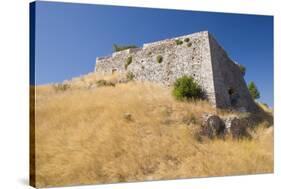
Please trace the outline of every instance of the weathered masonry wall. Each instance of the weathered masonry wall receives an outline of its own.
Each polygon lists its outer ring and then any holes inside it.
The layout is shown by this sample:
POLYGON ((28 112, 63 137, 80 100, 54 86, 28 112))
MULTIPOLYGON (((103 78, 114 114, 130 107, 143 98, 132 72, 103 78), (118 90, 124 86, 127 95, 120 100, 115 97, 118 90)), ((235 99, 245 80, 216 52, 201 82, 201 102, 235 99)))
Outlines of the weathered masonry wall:
POLYGON ((130 71, 134 74, 137 80, 145 80, 164 84, 165 85, 172 85, 176 79, 184 75, 192 76, 204 89, 209 100, 215 104, 214 90, 214 86, 212 78, 212 72, 211 61, 208 37, 208 32, 201 32, 193 34, 152 43, 144 44, 143 48, 130 49, 114 53, 110 56, 96 59, 96 72, 103 73, 107 73, 118 72, 122 73, 130 71), (129 57, 132 57, 132 62, 125 70, 125 65, 129 57), (157 61, 157 56, 161 56, 163 60, 160 64, 157 61), (176 40, 182 41, 182 44, 177 44, 176 40))
POLYGON ((236 63, 235 63, 230 59, 225 51, 210 34, 209 37, 211 53, 213 72, 213 78, 214 82, 217 107, 225 108, 229 107, 233 107, 237 109, 244 109, 250 111, 256 111, 257 107, 252 98, 248 90, 246 83, 240 70, 236 63))
POLYGON ((122 73, 131 72, 135 75, 135 79, 155 82, 167 85, 173 84, 176 79, 184 75, 191 76, 201 85, 205 92, 208 100, 217 107, 222 108, 233 107, 238 109, 243 108, 249 111, 255 110, 255 104, 250 95, 245 82, 238 66, 231 60, 223 49, 207 31, 192 34, 156 42, 144 44, 142 48, 135 48, 113 53, 112 56, 97 58, 96 63, 95 71, 99 73, 110 74, 108 73, 118 72, 122 73), (162 62, 158 62, 157 57, 162 56, 162 62), (130 64, 126 67, 128 59, 132 60, 130 64))

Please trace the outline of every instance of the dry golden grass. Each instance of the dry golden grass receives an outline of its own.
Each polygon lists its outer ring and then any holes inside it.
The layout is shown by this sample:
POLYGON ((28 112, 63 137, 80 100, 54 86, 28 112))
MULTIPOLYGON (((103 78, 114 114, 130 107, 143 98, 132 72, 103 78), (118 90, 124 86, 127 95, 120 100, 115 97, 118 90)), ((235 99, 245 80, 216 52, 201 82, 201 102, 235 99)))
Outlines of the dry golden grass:
MULTIPOLYGON (((118 182, 199 177, 263 173, 269 173, 273 171, 273 129, 265 127, 263 123, 252 132, 254 140, 235 140, 229 139, 198 142, 194 136, 200 122, 202 114, 217 111, 205 101, 189 102, 177 102, 171 97, 171 89, 149 83, 131 82, 124 84, 119 84, 114 87, 103 87, 88 89, 88 85, 103 77, 89 74, 82 79, 77 78, 70 82, 72 88, 57 93, 51 85, 36 87, 36 130, 36 186, 55 186, 79 184, 108 183, 118 182), (131 117, 125 116, 130 113, 131 117)), ((117 76, 109 76, 105 79, 115 80, 117 76)), ((230 113, 219 111, 218 113, 223 116, 230 113)))

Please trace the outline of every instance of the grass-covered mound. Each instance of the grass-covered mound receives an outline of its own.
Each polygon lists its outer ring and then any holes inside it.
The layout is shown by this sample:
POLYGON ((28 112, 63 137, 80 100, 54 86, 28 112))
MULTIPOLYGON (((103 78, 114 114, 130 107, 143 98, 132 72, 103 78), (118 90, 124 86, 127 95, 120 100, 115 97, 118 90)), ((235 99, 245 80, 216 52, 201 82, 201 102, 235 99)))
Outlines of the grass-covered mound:
POLYGON ((38 186, 45 186, 99 183, 105 183, 162 179, 169 179, 214 176, 265 173, 273 171, 273 129, 267 127, 269 123, 265 121, 250 131, 253 136, 252 140, 217 139, 200 142, 196 139, 195 134, 201 123, 201 118, 204 113, 217 113, 223 117, 233 113, 215 110, 208 102, 202 100, 186 102, 176 101, 171 94, 171 89, 156 84, 133 81, 118 84, 119 76, 101 76, 91 74, 68 82, 67 87, 58 91, 54 85, 38 86, 36 90, 36 152, 37 182, 38 186), (114 86, 96 86, 96 81, 105 80, 109 83, 115 83, 114 86))

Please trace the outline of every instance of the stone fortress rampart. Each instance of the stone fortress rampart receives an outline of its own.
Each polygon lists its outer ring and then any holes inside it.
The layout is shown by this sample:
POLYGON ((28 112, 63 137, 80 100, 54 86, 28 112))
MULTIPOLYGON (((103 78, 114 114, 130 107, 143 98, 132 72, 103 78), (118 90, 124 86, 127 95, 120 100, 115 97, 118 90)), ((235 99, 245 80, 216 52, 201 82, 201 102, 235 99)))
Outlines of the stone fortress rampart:
POLYGON ((170 39, 144 44, 142 48, 133 48, 113 53, 111 56, 99 57, 96 59, 95 72, 99 73, 108 74, 116 72, 123 73, 132 72, 136 80, 156 82, 166 85, 172 85, 176 79, 184 75, 193 77, 204 90, 207 98, 212 104, 219 108, 234 108, 240 110, 253 111, 256 109, 256 105, 250 95, 243 77, 238 65, 231 60, 225 51, 208 31, 204 31, 170 39))

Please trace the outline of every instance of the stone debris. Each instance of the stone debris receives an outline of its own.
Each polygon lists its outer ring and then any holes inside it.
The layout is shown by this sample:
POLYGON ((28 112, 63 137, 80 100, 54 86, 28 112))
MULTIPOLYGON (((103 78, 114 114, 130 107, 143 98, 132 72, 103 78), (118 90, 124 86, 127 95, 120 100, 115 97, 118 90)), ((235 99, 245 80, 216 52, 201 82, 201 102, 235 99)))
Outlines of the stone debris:
POLYGON ((247 128, 245 122, 241 120, 236 117, 234 117, 234 118, 230 120, 230 132, 233 138, 239 139, 242 138, 247 137, 245 138, 250 138, 250 134, 247 132, 247 128))
POLYGON ((222 137, 224 135, 225 131, 225 124, 222 119, 219 116, 215 115, 210 115, 212 114, 205 116, 202 129, 202 134, 209 137, 210 138, 218 137, 222 137))
POLYGON ((203 114, 203 119, 201 133, 202 135, 212 139, 216 137, 223 137, 226 135, 230 135, 235 139, 247 138, 251 138, 251 136, 248 132, 247 129, 247 125, 244 120, 242 120, 237 117, 233 116, 222 119, 217 115, 211 114, 205 114, 204 116, 203 114))

